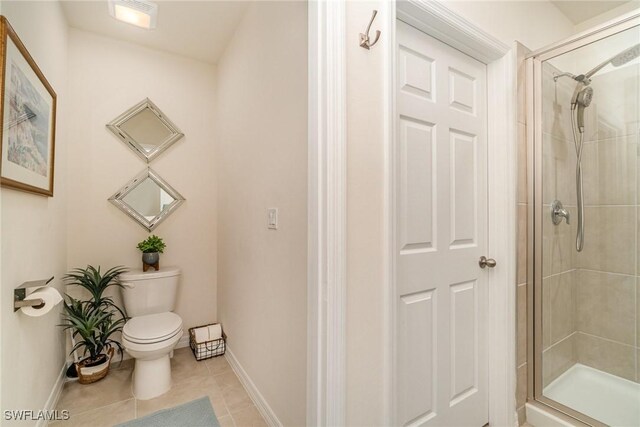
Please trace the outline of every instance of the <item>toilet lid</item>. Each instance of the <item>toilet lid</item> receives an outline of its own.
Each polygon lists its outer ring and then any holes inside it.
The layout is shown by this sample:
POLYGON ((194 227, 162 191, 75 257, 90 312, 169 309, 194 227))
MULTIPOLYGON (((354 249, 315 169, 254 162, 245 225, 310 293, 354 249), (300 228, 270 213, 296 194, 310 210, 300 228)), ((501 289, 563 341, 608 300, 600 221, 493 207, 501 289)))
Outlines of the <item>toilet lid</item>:
POLYGON ((182 330, 182 318, 175 313, 169 312, 155 314, 135 317, 129 320, 125 325, 123 329, 123 336, 129 340, 138 343, 153 343, 163 341, 174 336, 182 330))

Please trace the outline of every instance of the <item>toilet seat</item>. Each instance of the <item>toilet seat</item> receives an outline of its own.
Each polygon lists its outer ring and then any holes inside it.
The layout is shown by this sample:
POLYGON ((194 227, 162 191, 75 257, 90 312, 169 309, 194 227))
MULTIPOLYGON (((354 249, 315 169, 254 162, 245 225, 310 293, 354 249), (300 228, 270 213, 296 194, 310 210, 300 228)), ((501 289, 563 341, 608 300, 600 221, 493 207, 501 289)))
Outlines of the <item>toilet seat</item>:
POLYGON ((169 340, 182 332, 183 321, 177 314, 170 312, 160 313, 135 317, 129 320, 125 325, 122 332, 123 336, 127 341, 138 344, 153 344, 169 340))

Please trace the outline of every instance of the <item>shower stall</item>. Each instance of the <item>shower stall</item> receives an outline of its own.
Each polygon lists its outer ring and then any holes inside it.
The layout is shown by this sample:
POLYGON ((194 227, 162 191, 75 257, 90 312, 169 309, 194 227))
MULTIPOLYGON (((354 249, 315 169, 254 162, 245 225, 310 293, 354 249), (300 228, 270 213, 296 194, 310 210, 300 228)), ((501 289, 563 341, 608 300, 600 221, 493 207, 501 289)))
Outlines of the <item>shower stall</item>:
POLYGON ((533 53, 527 58, 530 159, 529 202, 529 284, 528 306, 529 318, 529 400, 575 422, 589 425, 640 426, 640 80, 640 14, 635 12, 570 40, 533 53))

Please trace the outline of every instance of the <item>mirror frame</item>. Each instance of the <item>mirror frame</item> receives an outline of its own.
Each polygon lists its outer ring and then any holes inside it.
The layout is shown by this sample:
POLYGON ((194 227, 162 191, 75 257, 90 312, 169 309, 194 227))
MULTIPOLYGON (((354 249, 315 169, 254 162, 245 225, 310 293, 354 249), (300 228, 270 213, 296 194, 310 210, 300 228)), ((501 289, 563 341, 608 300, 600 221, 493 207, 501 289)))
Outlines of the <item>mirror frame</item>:
POLYGON ((156 105, 150 99, 146 98, 144 100, 129 109, 106 125, 109 130, 121 140, 130 148, 142 159, 146 162, 149 163, 167 149, 174 143, 183 137, 184 135, 176 125, 172 123, 156 105), (147 151, 130 135, 125 131, 121 127, 124 123, 145 109, 148 108, 170 131, 172 134, 153 150, 147 151))
POLYGON ((158 175, 158 174, 149 167, 130 181, 112 196, 108 200, 133 219, 149 232, 153 231, 156 227, 177 209, 186 199, 158 175), (163 210, 150 221, 145 216, 141 214, 124 201, 124 197, 128 194, 142 182, 148 178, 152 179, 157 185, 175 200, 167 208, 163 210))

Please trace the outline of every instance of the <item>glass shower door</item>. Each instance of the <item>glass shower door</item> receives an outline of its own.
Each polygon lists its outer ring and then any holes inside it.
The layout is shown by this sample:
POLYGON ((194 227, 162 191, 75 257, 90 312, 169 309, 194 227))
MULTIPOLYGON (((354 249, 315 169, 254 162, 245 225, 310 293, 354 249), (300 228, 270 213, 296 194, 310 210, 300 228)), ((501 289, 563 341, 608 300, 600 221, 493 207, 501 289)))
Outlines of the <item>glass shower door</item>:
POLYGON ((536 97, 535 148, 535 278, 535 395, 538 400, 592 425, 640 426, 640 276, 639 251, 640 215, 638 194, 640 151, 640 26, 627 23, 619 31, 609 29, 608 34, 585 39, 583 43, 559 47, 540 56, 535 65, 536 97))

